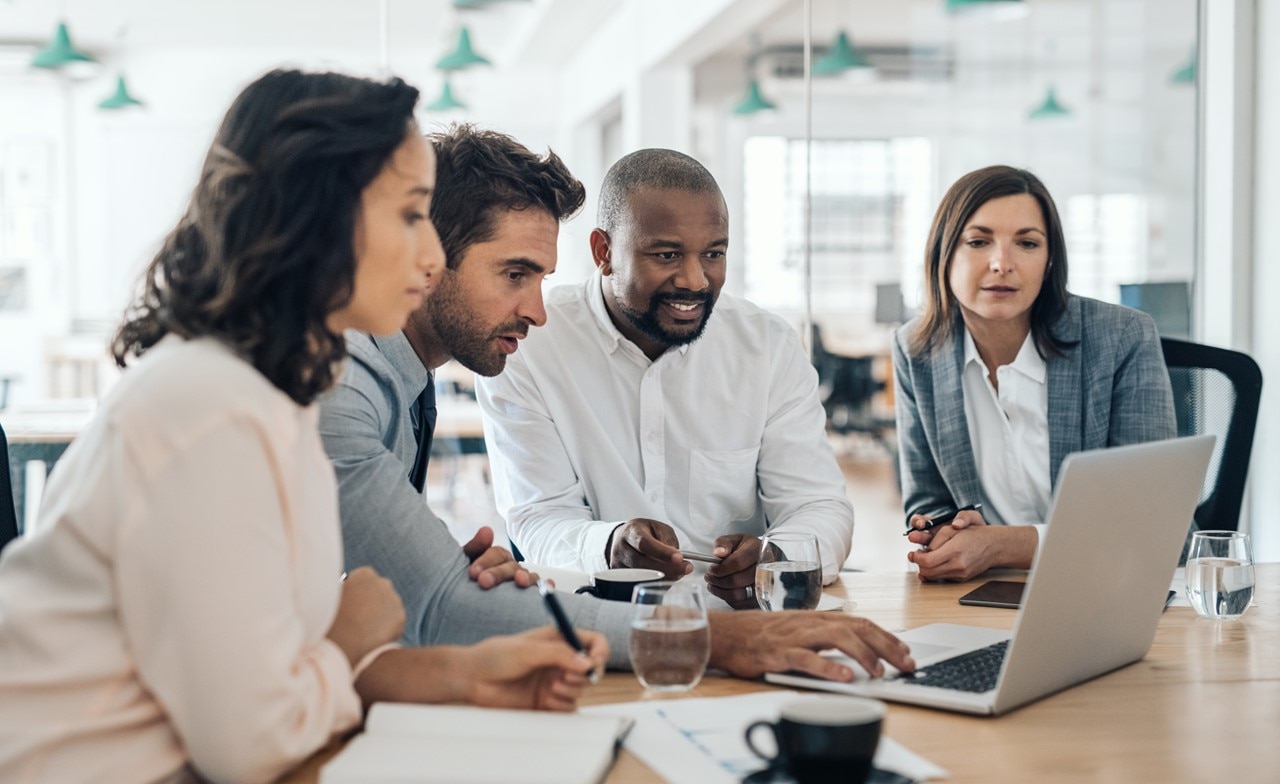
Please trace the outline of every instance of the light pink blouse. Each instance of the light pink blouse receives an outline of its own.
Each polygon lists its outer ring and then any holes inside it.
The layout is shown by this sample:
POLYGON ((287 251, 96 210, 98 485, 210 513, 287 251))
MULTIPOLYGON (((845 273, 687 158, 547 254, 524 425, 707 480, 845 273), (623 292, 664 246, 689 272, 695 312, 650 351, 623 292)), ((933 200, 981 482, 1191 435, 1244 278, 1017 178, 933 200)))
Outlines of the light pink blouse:
POLYGON ((316 429, 316 409, 299 407, 224 345, 211 339, 186 341, 170 336, 127 372, 51 474, 35 533, 8 546, 0 560, 0 780, 8 782, 156 781, 191 764, 202 775, 218 781, 270 781, 320 747, 333 733, 355 726, 361 716, 349 663, 325 636, 338 607, 342 561, 335 482, 316 429))

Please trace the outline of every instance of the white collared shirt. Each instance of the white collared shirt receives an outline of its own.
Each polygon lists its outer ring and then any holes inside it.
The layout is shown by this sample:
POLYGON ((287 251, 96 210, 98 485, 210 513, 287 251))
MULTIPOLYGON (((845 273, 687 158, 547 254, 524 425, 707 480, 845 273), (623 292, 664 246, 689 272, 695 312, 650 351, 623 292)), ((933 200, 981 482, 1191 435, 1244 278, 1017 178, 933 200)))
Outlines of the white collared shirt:
POLYGON ((547 326, 532 330, 501 375, 478 382, 498 509, 524 556, 535 563, 593 572, 607 568, 605 547, 614 528, 632 518, 650 518, 671 524, 684 547, 710 553, 718 536, 731 533, 763 534, 765 527, 812 531, 820 542, 825 582, 833 580, 849 552, 854 514, 825 432, 825 416, 818 397, 816 373, 804 354, 795 331, 782 320, 745 301, 721 294, 700 340, 667 351, 652 362, 615 328, 606 309, 598 273, 583 284, 555 289, 547 297, 547 326))
POLYGON ((988 524, 1036 525, 1042 538, 1051 498, 1047 365, 1036 349, 1033 337, 1029 333, 1012 364, 997 367, 998 390, 993 386, 970 333, 966 328, 964 335, 965 356, 962 383, 968 432, 984 501, 983 515, 988 524))

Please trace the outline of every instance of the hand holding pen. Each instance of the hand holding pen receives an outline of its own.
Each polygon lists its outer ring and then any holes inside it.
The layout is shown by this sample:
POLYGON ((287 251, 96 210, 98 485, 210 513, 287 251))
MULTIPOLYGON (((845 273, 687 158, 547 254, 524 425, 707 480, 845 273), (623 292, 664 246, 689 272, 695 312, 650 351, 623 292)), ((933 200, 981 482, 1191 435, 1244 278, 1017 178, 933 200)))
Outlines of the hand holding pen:
MULTIPOLYGON (((963 506, 954 511, 930 518, 924 518, 920 515, 913 516, 912 523, 904 533, 904 537, 917 532, 927 532, 937 527, 948 524, 952 524, 955 519, 961 512, 974 511, 981 514, 982 504, 977 503, 963 506), (925 523, 921 526, 913 525, 923 519, 925 523)), ((957 527, 966 527, 962 525, 957 527)))
MULTIPOLYGON (((539 589, 548 612, 552 617, 559 632, 567 644, 575 650, 581 657, 589 657, 588 649, 582 642, 555 594, 554 586, 545 580, 540 582, 539 589)), ((599 669, 592 668, 588 677, 591 684, 599 683, 599 669)))

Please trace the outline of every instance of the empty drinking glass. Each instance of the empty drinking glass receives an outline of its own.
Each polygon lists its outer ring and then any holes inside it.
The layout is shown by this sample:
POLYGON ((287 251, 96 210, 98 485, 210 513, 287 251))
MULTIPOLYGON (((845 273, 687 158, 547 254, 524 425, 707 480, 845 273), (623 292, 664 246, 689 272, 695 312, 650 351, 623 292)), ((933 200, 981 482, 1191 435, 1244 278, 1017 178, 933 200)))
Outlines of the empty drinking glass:
POLYGON ((1194 532, 1185 569, 1187 598, 1200 617, 1215 619, 1235 619, 1244 614, 1252 599, 1255 581, 1249 538, 1247 534, 1231 531, 1201 531, 1194 532))
POLYGON ((761 609, 775 611, 787 609, 813 609, 817 607, 822 595, 822 573, 819 546, 815 535, 801 532, 776 532, 762 536, 761 553, 756 572, 755 595, 761 609))
POLYGON ((704 673, 710 652, 710 638, 704 595, 699 581, 687 579, 675 582, 651 582, 638 585, 633 594, 633 613, 629 645, 632 664, 637 677, 647 689, 660 692, 687 691, 697 685, 704 673))

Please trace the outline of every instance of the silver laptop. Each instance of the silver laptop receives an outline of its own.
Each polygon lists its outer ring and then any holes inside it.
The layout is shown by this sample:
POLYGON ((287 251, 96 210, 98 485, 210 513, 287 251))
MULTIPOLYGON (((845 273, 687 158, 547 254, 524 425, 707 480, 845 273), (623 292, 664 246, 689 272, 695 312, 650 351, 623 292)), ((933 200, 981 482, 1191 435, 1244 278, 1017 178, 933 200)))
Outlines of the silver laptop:
POLYGON ((910 646, 918 667, 914 677, 891 672, 883 679, 870 679, 850 658, 836 657, 862 674, 853 684, 841 684, 793 674, 767 675, 771 682, 844 692, 974 714, 998 715, 1141 659, 1149 651, 1205 477, 1215 439, 1206 435, 1072 454, 1064 460, 1044 539, 1027 585, 1013 631, 935 623, 899 635, 910 646))

